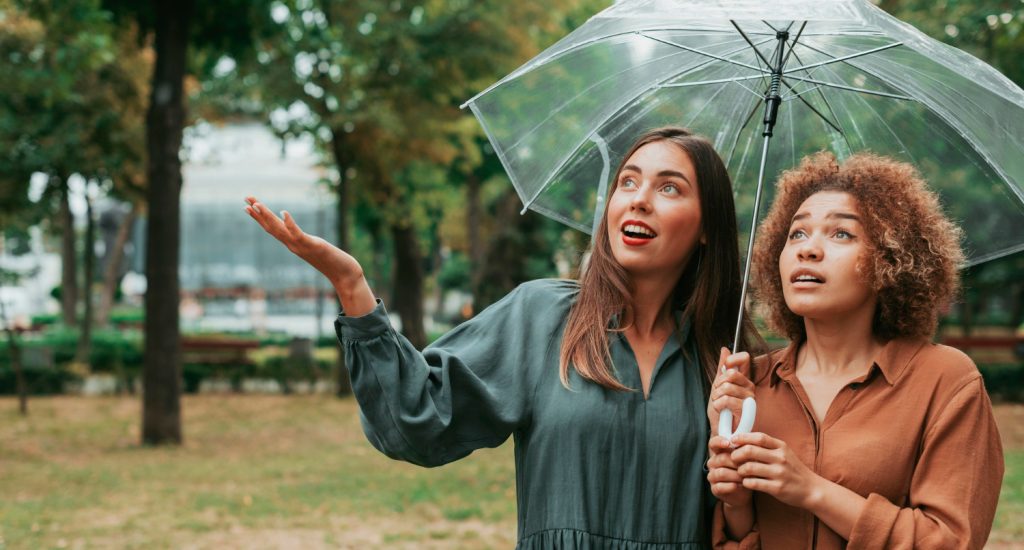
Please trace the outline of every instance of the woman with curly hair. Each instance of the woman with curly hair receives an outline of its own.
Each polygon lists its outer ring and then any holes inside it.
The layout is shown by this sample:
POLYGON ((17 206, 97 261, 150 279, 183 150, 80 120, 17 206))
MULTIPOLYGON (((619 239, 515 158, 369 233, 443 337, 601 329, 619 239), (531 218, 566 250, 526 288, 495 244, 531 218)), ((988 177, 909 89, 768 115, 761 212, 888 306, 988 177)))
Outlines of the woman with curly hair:
POLYGON ((754 433, 710 440, 709 480, 719 501, 713 531, 716 547, 783 549, 982 548, 991 529, 1003 472, 1002 450, 990 402, 976 366, 957 349, 931 343, 940 314, 957 292, 960 230, 942 215, 937 199, 910 165, 869 154, 854 155, 840 165, 830 153, 820 153, 804 159, 799 167, 784 174, 777 185, 777 198, 761 229, 753 259, 757 292, 773 328, 791 339, 787 349, 755 360, 748 381, 734 372, 720 374, 712 386, 712 410, 719 411, 753 392, 759 404, 754 433))

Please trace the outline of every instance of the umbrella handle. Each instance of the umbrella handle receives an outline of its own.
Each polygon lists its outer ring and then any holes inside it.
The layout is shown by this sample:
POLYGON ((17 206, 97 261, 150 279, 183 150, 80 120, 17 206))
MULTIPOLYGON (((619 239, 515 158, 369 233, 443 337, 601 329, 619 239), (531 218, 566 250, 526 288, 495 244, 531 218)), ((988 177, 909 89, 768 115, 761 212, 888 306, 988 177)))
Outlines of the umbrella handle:
POLYGON ((730 439, 734 435, 749 433, 752 431, 756 416, 757 408, 755 399, 752 397, 748 397, 743 400, 740 420, 735 432, 732 431, 733 415, 731 409, 724 409, 720 414, 718 430, 718 435, 730 439))

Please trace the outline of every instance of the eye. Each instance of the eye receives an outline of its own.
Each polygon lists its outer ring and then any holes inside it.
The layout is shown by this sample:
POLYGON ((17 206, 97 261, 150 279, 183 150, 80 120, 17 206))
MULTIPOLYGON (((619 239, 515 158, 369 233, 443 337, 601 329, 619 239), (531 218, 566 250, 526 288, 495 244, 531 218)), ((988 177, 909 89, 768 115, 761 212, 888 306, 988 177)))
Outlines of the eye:
POLYGON ((837 229, 834 235, 836 238, 843 239, 850 239, 854 238, 854 235, 843 229, 837 229))
POLYGON ((801 229, 795 229, 790 232, 789 237, 788 235, 789 240, 794 240, 800 238, 802 238, 806 236, 805 232, 801 229))
POLYGON ((631 176, 627 176, 621 180, 619 185, 621 188, 628 189, 636 188, 638 185, 635 179, 631 176))
POLYGON ((681 193, 679 186, 674 183, 668 183, 661 187, 660 190, 663 193, 670 195, 677 195, 681 193))

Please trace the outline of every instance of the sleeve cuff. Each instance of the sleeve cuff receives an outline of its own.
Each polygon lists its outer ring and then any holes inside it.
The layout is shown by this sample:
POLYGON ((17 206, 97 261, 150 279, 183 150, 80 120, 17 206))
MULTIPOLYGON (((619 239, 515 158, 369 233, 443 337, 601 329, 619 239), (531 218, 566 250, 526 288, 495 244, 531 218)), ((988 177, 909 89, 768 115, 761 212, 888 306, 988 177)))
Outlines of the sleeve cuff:
POLYGON ((377 298, 375 308, 370 312, 358 317, 348 317, 343 310, 335 320, 335 327, 337 336, 340 341, 369 339, 379 336, 392 328, 385 308, 381 300, 377 298))
POLYGON ((866 505, 854 524, 848 544, 848 550, 881 548, 886 547, 892 530, 896 522, 900 508, 879 494, 873 493, 868 496, 866 505))
POLYGON ((715 506, 712 516, 712 548, 716 550, 760 550, 760 538, 757 526, 756 521, 749 532, 738 541, 730 539, 726 533, 726 529, 723 503, 719 501, 715 506))

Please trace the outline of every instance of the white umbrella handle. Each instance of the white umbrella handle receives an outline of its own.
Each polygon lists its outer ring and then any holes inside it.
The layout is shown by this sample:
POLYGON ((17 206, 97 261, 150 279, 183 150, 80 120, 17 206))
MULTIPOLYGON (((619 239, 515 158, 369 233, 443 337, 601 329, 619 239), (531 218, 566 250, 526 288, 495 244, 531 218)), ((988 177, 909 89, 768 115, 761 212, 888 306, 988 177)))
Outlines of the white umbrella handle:
POLYGON ((721 410, 718 429, 719 435, 728 439, 732 436, 751 432, 755 421, 757 408, 755 399, 752 397, 747 397, 743 402, 740 420, 735 433, 732 431, 733 415, 730 409, 721 410))

